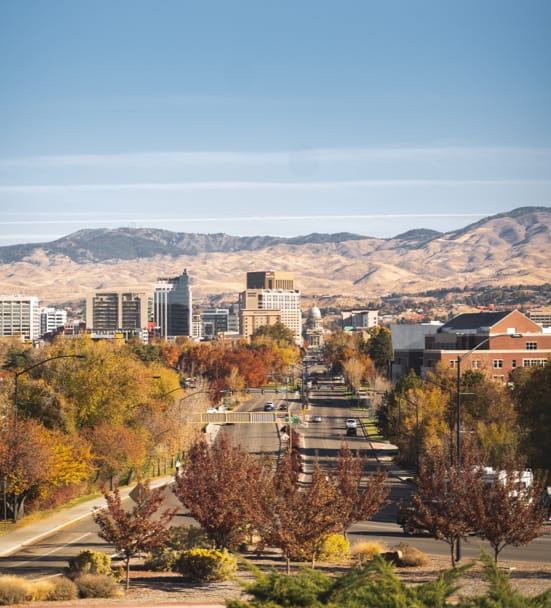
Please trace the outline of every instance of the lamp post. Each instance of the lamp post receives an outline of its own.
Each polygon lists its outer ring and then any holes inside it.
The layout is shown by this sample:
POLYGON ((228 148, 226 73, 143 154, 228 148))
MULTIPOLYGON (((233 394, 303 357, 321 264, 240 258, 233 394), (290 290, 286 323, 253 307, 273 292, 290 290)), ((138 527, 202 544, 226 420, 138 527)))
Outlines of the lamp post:
MULTIPOLYGON (((18 384, 20 376, 40 366, 53 360, 68 358, 86 359, 86 355, 72 354, 67 355, 59 355, 47 358, 36 363, 26 368, 14 373, 13 415, 13 446, 14 450, 13 457, 14 458, 13 463, 14 474, 16 474, 17 458, 16 443, 17 445, 17 432, 18 410, 18 384)), ((17 521, 18 510, 17 505, 17 496, 14 492, 13 499, 13 522, 16 523, 17 521)), ((4 481, 4 510, 6 507, 6 487, 4 481)))
MULTIPOLYGON (((461 435, 461 362, 466 358, 486 344, 492 339, 502 337, 521 338, 523 334, 515 333, 503 333, 501 334, 489 335, 471 349, 461 355, 458 354, 456 362, 457 373, 456 378, 456 448, 457 468, 461 467, 462 456, 461 435)), ((458 538, 456 548, 456 562, 460 561, 462 556, 461 551, 461 538, 458 538)))

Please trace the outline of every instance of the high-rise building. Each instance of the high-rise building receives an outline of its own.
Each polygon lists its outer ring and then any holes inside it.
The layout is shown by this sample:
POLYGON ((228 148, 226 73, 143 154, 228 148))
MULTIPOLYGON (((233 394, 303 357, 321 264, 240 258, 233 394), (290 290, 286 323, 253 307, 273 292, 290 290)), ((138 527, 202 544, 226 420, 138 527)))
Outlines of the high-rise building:
POLYGON ((302 320, 300 304, 301 300, 300 290, 294 289, 294 273, 288 272, 264 271, 266 272, 247 272, 247 289, 240 294, 240 314, 241 334, 248 339, 259 326, 279 322, 287 326, 292 332, 298 345, 302 345, 302 320))
POLYGON ((171 278, 159 278, 154 287, 154 321, 162 338, 168 339, 180 336, 192 336, 192 292, 189 281, 189 277, 186 268, 181 275, 171 278))
POLYGON ((34 296, 8 295, 0 295, 0 337, 17 337, 26 342, 31 342, 39 339, 40 335, 40 310, 38 297, 34 296))
POLYGON ((43 335, 55 332, 60 328, 65 327, 67 323, 67 311, 63 309, 58 309, 51 307, 44 307, 40 309, 41 336, 43 335))
POLYGON ((118 333, 122 333, 126 335, 138 335, 142 338, 147 327, 149 318, 149 298, 145 293, 125 292, 99 292, 87 298, 86 305, 86 329, 96 336, 111 337, 118 333))
POLYGON ((290 272, 274 271, 261 271, 259 272, 247 272, 246 287, 248 289, 273 290, 294 290, 294 273, 290 272))

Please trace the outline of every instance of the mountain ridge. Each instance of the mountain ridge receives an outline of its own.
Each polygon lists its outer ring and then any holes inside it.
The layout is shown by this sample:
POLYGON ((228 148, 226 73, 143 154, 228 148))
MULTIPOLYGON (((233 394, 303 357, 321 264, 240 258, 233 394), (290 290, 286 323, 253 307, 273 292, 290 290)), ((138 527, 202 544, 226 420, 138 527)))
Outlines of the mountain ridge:
POLYGON ((349 233, 326 234, 318 233, 292 238, 264 236, 236 237, 220 233, 210 235, 173 232, 149 228, 92 229, 79 231, 47 244, 17 245, 0 248, 0 293, 36 295, 47 305, 75 301, 99 290, 126 290, 151 292, 156 279, 161 276, 176 276, 186 268, 191 276, 194 298, 202 299, 218 293, 234 299, 244 289, 246 271, 275 269, 294 272, 297 286, 303 294, 315 297, 327 296, 375 299, 392 293, 411 294, 436 289, 528 284, 537 285, 551 282, 551 207, 522 207, 509 212, 487 217, 461 229, 445 233, 422 229, 411 230, 391 238, 382 239, 349 233))

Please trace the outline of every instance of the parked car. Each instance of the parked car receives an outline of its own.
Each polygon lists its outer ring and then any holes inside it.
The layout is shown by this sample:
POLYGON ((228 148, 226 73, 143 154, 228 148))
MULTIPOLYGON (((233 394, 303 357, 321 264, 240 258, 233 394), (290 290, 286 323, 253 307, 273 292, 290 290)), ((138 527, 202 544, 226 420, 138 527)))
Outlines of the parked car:
POLYGON ((319 423, 323 422, 322 421, 322 416, 320 415, 314 415, 312 418, 312 422, 319 423))
POLYGON ((355 427, 350 427, 346 429, 346 436, 357 436, 357 428, 355 427))
POLYGON ((264 411, 272 411, 275 409, 274 406, 273 402, 266 402, 264 405, 264 411))
POLYGON ((346 428, 357 428, 357 419, 355 418, 347 418, 345 424, 346 428))

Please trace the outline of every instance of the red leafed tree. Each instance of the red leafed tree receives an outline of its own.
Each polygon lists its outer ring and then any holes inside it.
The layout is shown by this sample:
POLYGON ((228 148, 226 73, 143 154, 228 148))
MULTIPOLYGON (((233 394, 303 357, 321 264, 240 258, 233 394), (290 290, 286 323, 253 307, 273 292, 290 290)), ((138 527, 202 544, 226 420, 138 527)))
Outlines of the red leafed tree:
POLYGON ((465 450, 461 466, 450 465, 449 458, 440 450, 427 455, 418 477, 418 490, 412 495, 412 504, 414 512, 410 520, 413 529, 424 529, 437 539, 445 541, 450 546, 451 564, 455 566, 455 552, 458 541, 477 531, 477 505, 481 490, 483 469, 478 465, 470 451, 465 450))
POLYGON ((94 511, 93 518, 100 529, 99 536, 114 545, 117 551, 122 554, 125 563, 126 579, 126 588, 129 589, 130 558, 142 551, 149 551, 162 545, 166 539, 168 525, 175 515, 178 509, 167 509, 154 519, 164 500, 161 488, 151 489, 148 480, 140 485, 135 497, 136 503, 131 510, 124 510, 118 485, 111 494, 105 487, 102 492, 107 503, 106 510, 102 509, 94 511))
POLYGON ((328 535, 341 529, 337 513, 339 502, 336 488, 330 477, 316 463, 312 476, 311 482, 306 489, 301 489, 291 455, 287 454, 281 461, 272 479, 271 488, 264 493, 261 504, 262 520, 257 522, 257 529, 264 543, 280 548, 287 563, 287 570, 289 574, 291 560, 310 558, 313 565, 323 542, 328 535))
POLYGON ((191 514, 199 523, 217 548, 235 548, 242 542, 250 531, 255 518, 255 511, 258 501, 257 496, 262 486, 266 468, 262 459, 256 458, 244 451, 240 447, 232 446, 226 436, 222 434, 211 448, 204 440, 195 443, 190 449, 175 480, 174 492, 182 504, 190 510, 191 514))
POLYGON ((518 466, 511 466, 498 472, 492 483, 483 484, 477 506, 479 535, 490 543, 494 552, 494 561, 498 561, 499 554, 507 545, 520 546, 527 544, 543 533, 543 525, 548 510, 541 500, 545 486, 543 478, 537 476, 530 485, 525 486, 522 479, 523 468, 518 466))
POLYGON ((333 475, 338 489, 340 506, 338 512, 339 519, 345 531, 354 523, 371 519, 387 502, 387 497, 389 493, 389 489, 386 484, 388 474, 380 470, 370 475, 363 480, 364 462, 358 454, 354 455, 346 445, 340 449, 337 468, 333 475))

